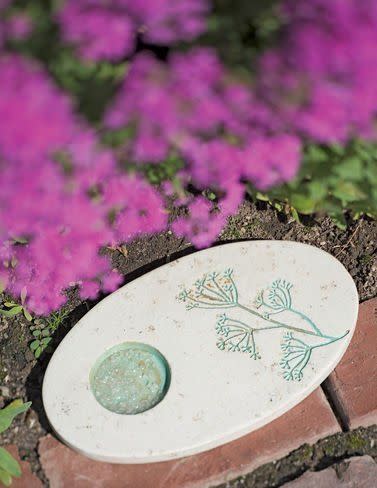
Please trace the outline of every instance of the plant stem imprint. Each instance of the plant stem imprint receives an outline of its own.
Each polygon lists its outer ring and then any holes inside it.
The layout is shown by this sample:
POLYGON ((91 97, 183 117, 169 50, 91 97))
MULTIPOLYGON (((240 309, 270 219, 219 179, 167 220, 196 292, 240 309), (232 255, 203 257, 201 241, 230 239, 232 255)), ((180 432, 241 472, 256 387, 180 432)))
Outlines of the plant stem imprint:
POLYGON ((252 359, 260 359, 261 357, 256 345, 255 334, 280 328, 284 330, 281 346, 282 356, 279 363, 285 379, 301 381, 303 377, 303 371, 309 362, 314 349, 327 346, 344 338, 349 332, 348 330, 340 336, 333 336, 324 334, 311 318, 301 311, 292 307, 292 301, 291 290, 294 286, 285 280, 277 279, 265 290, 259 292, 255 300, 255 309, 246 306, 239 302, 239 293, 233 278, 233 269, 228 269, 220 273, 214 272, 206 274, 195 282, 193 288, 181 291, 177 298, 186 304, 186 309, 191 310, 197 308, 215 310, 237 308, 245 311, 251 315, 265 321, 268 325, 260 327, 254 327, 244 322, 231 317, 224 313, 218 316, 216 327, 216 331, 219 336, 217 346, 220 350, 248 353, 252 359), (308 329, 290 325, 270 317, 286 311, 299 317, 308 325, 308 329), (297 334, 302 334, 307 337, 306 341, 298 337, 297 334), (316 339, 315 343, 309 343, 308 339, 316 339))

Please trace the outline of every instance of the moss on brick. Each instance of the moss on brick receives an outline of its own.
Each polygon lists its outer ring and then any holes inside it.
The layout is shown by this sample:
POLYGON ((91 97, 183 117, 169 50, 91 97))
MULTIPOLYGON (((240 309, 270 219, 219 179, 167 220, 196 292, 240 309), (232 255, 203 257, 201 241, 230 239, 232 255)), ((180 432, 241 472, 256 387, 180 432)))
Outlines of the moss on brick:
POLYGON ((313 446, 305 444, 282 459, 263 465, 252 472, 227 483, 227 484, 217 488, 276 488, 283 485, 286 482, 295 479, 308 470, 322 470, 329 466, 355 455, 369 455, 377 459, 377 425, 366 428, 360 428, 350 432, 339 433, 319 441, 313 446))
POLYGON ((351 450, 357 452, 362 451, 367 448, 369 443, 368 440, 357 432, 350 432, 348 437, 347 438, 347 444, 351 450))

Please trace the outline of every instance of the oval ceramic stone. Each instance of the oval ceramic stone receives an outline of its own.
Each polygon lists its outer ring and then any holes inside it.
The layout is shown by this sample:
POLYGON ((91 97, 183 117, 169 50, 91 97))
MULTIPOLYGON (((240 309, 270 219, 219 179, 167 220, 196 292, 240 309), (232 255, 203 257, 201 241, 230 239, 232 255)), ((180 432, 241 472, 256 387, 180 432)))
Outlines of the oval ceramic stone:
POLYGON ((95 459, 119 463, 136 463, 161 461, 193 454, 232 440, 266 424, 296 405, 313 391, 336 366, 350 342, 357 319, 358 297, 354 283, 344 267, 332 256, 314 247, 287 241, 254 241, 228 244, 205 250, 174 261, 129 283, 102 301, 83 317, 62 342, 52 357, 44 379, 43 398, 47 416, 58 435, 70 446, 95 459), (143 343, 156 349, 168 362, 170 373, 170 384, 163 399, 150 409, 135 415, 114 413, 97 401, 90 384, 90 375, 99 358, 112 348, 130 342, 143 343))

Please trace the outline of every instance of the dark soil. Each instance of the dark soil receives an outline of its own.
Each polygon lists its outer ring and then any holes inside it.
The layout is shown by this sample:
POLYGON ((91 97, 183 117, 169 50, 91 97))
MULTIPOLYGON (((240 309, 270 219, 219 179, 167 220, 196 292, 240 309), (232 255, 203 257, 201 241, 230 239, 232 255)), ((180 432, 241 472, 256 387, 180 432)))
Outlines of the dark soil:
MULTIPOLYGON (((1 444, 15 443, 19 448, 21 457, 31 462, 33 470, 46 482, 39 464, 37 450, 39 438, 51 431, 44 413, 41 398, 41 389, 44 372, 53 351, 66 334, 95 303, 80 302, 75 291, 71 291, 65 308, 70 312, 53 336, 52 346, 37 361, 30 350, 29 345, 33 338, 29 329, 30 325, 20 314, 14 318, 6 318, 0 315, 0 408, 16 398, 33 401, 31 409, 25 414, 16 418, 10 429, 0 436, 1 444)), ((356 283, 361 301, 377 296, 377 222, 365 218, 350 224, 346 231, 340 231, 329 218, 310 219, 304 226, 268 207, 247 201, 241 208, 237 215, 231 218, 227 227, 219 238, 219 242, 224 242, 247 239, 278 239, 298 241, 314 245, 330 253, 339 259, 349 271, 356 283)), ((177 238, 170 231, 162 234, 138 240, 129 245, 123 253, 119 251, 108 251, 114 264, 125 276, 125 283, 173 259, 195 251, 189 243, 177 238)), ((290 478, 301 471, 291 468, 290 478)), ((278 484, 268 485, 262 483, 254 486, 278 486, 278 484)), ((280 468, 276 465, 275 470, 280 468)))

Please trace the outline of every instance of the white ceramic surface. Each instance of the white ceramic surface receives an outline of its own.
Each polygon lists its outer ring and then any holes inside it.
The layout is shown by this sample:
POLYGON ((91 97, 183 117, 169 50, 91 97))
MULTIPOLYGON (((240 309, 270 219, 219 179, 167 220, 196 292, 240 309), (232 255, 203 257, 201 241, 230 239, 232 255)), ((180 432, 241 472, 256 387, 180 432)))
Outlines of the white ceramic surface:
POLYGON ((342 265, 330 255, 314 247, 287 241, 253 241, 228 244, 195 253, 165 265, 129 283, 102 301, 83 317, 62 342, 52 357, 44 379, 43 398, 47 415, 53 427, 62 440, 85 455, 100 460, 119 463, 140 463, 173 459, 206 450, 241 436, 264 425, 282 414, 308 396, 328 375, 338 363, 350 342, 357 319, 358 297, 353 280, 342 265), (96 401, 89 387, 89 373, 97 358, 109 348, 127 341, 140 341, 156 348, 166 357, 171 369, 171 384, 165 398, 151 410, 135 415, 123 415, 109 412, 96 401))

